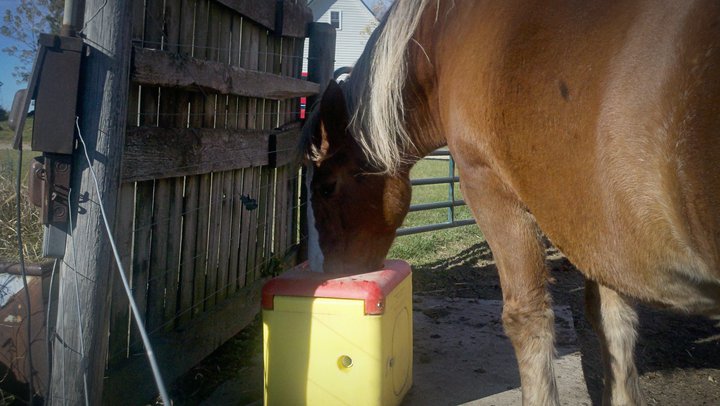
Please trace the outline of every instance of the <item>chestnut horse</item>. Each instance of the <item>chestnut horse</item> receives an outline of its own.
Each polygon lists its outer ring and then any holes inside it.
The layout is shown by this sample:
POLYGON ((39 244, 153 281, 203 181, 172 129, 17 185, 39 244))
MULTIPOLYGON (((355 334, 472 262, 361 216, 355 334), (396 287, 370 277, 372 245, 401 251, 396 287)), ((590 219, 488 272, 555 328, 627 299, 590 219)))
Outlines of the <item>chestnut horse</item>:
POLYGON ((643 404, 633 356, 638 318, 631 302, 638 300, 684 312, 718 316, 720 308, 720 1, 666 0, 569 1, 479 0, 397 0, 369 41, 349 80, 341 85, 330 82, 306 128, 303 149, 308 170, 309 253, 312 269, 330 272, 365 272, 380 266, 408 209, 411 193, 408 171, 419 158, 447 144, 460 169, 463 194, 494 254, 503 288, 503 325, 517 352, 524 404, 559 404, 552 362, 554 355, 553 316, 541 232, 586 276, 587 315, 600 338, 604 360, 605 404, 643 404))

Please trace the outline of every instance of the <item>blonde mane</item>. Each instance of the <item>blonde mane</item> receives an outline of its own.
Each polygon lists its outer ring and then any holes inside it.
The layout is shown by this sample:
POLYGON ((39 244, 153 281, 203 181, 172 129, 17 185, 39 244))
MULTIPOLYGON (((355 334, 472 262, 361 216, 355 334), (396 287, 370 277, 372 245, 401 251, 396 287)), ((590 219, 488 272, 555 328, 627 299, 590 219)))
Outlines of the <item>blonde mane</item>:
POLYGON ((407 50, 426 6, 431 0, 397 0, 388 12, 386 17, 369 40, 365 50, 355 66, 346 86, 346 96, 349 112, 351 116, 350 129, 365 154, 368 161, 380 171, 386 173, 395 173, 404 160, 403 152, 413 149, 413 143, 405 123, 405 112, 403 92, 407 74, 407 50))

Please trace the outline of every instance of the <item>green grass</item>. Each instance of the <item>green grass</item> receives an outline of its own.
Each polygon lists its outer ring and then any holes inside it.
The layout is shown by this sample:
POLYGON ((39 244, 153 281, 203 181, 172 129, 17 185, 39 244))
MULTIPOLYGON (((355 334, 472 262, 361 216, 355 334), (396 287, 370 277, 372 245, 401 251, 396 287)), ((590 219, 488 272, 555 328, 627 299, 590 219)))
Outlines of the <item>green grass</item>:
MULTIPOLYGON (((0 261, 7 261, 14 262, 19 260, 17 241, 16 222, 16 188, 18 151, 10 149, 14 135, 5 121, 0 123, 0 261)), ((27 201, 27 177, 30 162, 38 153, 25 150, 23 155, 21 212, 23 243, 23 249, 26 260, 30 262, 36 262, 41 260, 41 248, 43 229, 40 223, 39 210, 27 201)), ((29 144, 29 137, 32 130, 32 118, 28 118, 24 133, 25 144, 29 144)))
MULTIPOLYGON (((455 257, 461 252, 471 246, 484 241, 483 235, 475 224, 454 228, 398 237, 391 248, 388 257, 406 260, 416 266, 420 266, 435 263, 455 257)), ((413 188, 412 204, 447 201, 449 196, 449 186, 445 184, 437 185, 417 186, 413 188)), ((448 160, 431 160, 427 159, 419 162, 413 169, 411 173, 411 178, 445 177, 450 176, 448 160)), ((448 209, 437 209, 426 211, 415 212, 408 214, 403 227, 440 223, 448 221, 448 209)), ((465 206, 455 207, 455 220, 472 218, 469 208, 465 206)), ((462 199, 462 193, 457 183, 454 190, 456 200, 462 199)))
MULTIPOLYGON (((14 140, 14 131, 10 129, 7 121, 0 121, 0 149, 7 148, 11 148, 12 144, 14 140)), ((33 117, 28 117, 26 120, 24 129, 23 134, 23 142, 25 146, 29 145, 30 140, 32 132, 33 124, 33 117)))

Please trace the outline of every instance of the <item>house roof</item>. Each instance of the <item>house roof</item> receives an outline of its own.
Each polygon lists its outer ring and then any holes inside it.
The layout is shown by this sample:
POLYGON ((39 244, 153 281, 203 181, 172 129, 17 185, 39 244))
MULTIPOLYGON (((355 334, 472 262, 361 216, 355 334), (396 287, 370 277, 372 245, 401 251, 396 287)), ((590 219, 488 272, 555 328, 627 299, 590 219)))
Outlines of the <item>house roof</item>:
MULTIPOLYGON (((379 20, 378 17, 373 11, 366 3, 364 0, 355 0, 361 3, 376 20, 379 20)), ((308 0, 307 5, 310 6, 314 3, 319 3, 323 0, 308 0)), ((337 2, 337 0, 332 0, 327 3, 327 8, 330 8, 333 4, 337 2)), ((327 10, 323 10, 323 12, 325 11, 327 10)))

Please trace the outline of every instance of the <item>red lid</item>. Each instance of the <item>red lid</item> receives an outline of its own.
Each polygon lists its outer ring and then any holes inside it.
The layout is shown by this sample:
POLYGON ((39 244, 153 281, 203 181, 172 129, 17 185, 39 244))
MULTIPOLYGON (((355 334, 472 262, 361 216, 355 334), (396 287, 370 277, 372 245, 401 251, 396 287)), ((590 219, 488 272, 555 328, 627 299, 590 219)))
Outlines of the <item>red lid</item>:
POLYGON ((266 283, 262 290, 262 308, 268 310, 273 309, 273 300, 275 295, 284 296, 336 298, 347 299, 362 299, 365 303, 365 314, 383 314, 385 305, 384 299, 396 286, 410 274, 411 270, 409 264, 400 260, 386 260, 383 269, 368 273, 348 275, 329 274, 310 271, 307 262, 301 264, 266 283))

